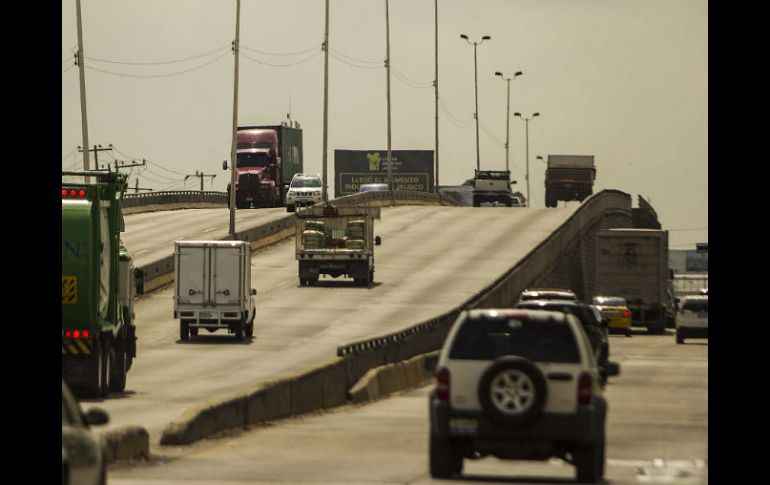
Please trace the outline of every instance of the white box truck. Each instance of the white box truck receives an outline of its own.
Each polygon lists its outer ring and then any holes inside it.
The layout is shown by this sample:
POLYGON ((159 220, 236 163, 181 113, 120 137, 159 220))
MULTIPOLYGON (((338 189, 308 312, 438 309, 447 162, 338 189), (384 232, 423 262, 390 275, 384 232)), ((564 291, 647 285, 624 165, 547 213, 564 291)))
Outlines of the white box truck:
POLYGON ((251 288, 251 258, 250 243, 243 241, 175 241, 175 270, 174 319, 180 319, 180 340, 185 341, 191 336, 198 336, 198 329, 205 329, 211 333, 221 328, 235 334, 237 340, 252 336, 256 310, 254 301, 255 289, 251 288))

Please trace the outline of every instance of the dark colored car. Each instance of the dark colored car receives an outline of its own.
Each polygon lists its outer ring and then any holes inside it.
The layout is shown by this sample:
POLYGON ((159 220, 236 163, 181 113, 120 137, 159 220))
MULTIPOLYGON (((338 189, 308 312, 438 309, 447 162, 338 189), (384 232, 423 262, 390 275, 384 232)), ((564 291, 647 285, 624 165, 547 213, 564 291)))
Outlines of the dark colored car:
POLYGON ((603 320, 599 311, 590 305, 572 301, 560 300, 529 300, 527 301, 520 301, 515 308, 537 309, 553 311, 557 311, 574 314, 580 321, 591 343, 592 348, 596 356, 600 370, 602 383, 606 383, 607 373, 607 364, 609 356, 608 322, 603 320))
POLYGON ((69 485, 106 485, 106 464, 100 439, 91 432, 90 426, 105 424, 109 421, 108 414, 102 409, 94 407, 83 413, 79 404, 63 380, 62 383, 62 484, 69 485))

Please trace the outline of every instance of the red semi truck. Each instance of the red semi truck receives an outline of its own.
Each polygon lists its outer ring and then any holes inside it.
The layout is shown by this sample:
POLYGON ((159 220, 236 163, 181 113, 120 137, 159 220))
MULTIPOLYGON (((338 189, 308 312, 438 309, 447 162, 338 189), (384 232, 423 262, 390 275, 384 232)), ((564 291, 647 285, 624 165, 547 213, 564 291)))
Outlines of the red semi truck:
POLYGON ((548 165, 545 177, 545 207, 556 207, 558 201, 581 201, 592 194, 596 171, 593 155, 548 155, 548 165))
MULTIPOLYGON (((303 171, 302 132, 298 123, 287 122, 280 125, 237 127, 237 153, 235 199, 236 208, 263 207, 276 207, 285 205, 285 197, 288 186, 295 174, 303 171)), ((227 187, 228 201, 231 188, 229 183, 227 187)), ((227 162, 225 161, 222 168, 227 169, 227 162)))

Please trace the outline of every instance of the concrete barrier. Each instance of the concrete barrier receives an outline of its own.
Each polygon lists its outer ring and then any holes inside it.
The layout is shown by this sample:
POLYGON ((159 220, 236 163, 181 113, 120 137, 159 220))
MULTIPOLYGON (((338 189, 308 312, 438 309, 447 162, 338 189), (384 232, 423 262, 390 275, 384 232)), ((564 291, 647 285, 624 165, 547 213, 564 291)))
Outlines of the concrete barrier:
POLYGON ((145 428, 138 426, 126 426, 98 433, 103 445, 104 457, 107 464, 117 461, 140 459, 145 459, 149 457, 149 433, 145 428))
POLYGON ((348 394, 349 400, 354 403, 361 403, 382 398, 390 394, 418 387, 433 378, 433 373, 425 369, 425 360, 429 357, 438 356, 439 350, 416 356, 406 361, 377 367, 369 370, 351 389, 348 394))

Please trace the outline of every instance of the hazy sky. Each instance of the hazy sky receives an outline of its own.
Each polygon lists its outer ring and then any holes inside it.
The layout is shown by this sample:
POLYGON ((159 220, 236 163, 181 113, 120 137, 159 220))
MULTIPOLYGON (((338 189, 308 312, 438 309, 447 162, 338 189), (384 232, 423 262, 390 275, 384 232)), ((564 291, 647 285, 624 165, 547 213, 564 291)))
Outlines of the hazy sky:
MULTIPOLYGON (((478 72, 481 167, 491 169, 505 169, 506 82, 493 74, 501 70, 508 78, 520 69, 524 74, 511 82, 511 112, 542 113, 529 123, 531 195, 534 207, 544 207, 544 164, 534 158, 551 154, 594 154, 598 172, 594 191, 612 188, 649 197, 670 237, 670 247, 683 249, 708 240, 708 38, 708 2, 704 0, 439 0, 440 185, 459 184, 472 177, 476 164, 474 109, 473 47, 459 37, 462 32, 475 41, 488 34, 493 38, 478 47, 478 72)), ((184 188, 183 176, 198 171, 217 176, 205 182, 206 189, 224 190, 230 176, 220 166, 229 157, 233 86, 233 57, 229 50, 235 27, 235 0, 82 0, 89 144, 114 145, 118 151, 99 154, 100 161, 143 157, 153 163, 139 176, 141 188, 184 188)), ((322 155, 324 0, 242 0, 239 124, 276 124, 290 116, 303 127, 306 172, 322 172, 322 155)), ((329 166, 330 194, 333 190, 333 149, 386 149, 385 0, 330 0, 329 166)), ((434 149, 434 0, 390 0, 392 121, 392 149, 434 149)), ((62 168, 80 168, 82 157, 75 147, 82 144, 78 71, 71 61, 77 47, 76 0, 62 0, 62 168)), ((525 122, 511 116, 510 129, 511 172, 525 193, 525 122)), ((199 187, 198 178, 187 182, 186 189, 199 187)))

